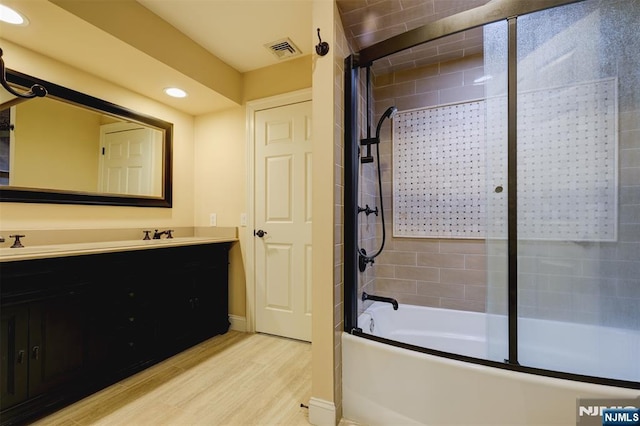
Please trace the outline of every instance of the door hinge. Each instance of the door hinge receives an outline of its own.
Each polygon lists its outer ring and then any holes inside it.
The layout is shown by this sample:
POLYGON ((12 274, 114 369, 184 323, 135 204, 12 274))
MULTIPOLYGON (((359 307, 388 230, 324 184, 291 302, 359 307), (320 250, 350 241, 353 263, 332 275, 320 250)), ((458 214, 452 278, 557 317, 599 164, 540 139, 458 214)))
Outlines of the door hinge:
POLYGON ((102 147, 102 155, 105 155, 105 147, 102 147))

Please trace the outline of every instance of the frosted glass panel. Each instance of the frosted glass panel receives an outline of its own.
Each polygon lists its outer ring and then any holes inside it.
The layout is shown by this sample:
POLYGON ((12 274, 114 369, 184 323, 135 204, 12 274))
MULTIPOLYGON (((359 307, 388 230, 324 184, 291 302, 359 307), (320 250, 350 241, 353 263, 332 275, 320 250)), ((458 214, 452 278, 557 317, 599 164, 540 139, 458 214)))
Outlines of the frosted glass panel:
MULTIPOLYGON (((530 239, 589 241, 615 241, 617 237, 617 79, 610 78, 590 82, 523 92, 519 96, 518 149, 522 174, 518 186, 520 237, 530 239)), ((502 187, 507 180, 505 151, 492 149, 490 162, 499 166, 500 172, 495 173, 487 180, 485 152, 488 144, 501 146, 495 139, 506 134, 506 96, 487 101, 483 100, 399 112, 393 122, 393 235, 400 237, 459 238, 484 238, 487 232, 486 197, 502 200, 503 210, 506 206, 502 191, 486 194, 486 184, 502 187)), ((493 231, 506 239, 506 232, 498 227, 493 231)))
POLYGON ((640 41, 636 25, 640 20, 640 3, 632 0, 603 2, 588 1, 532 14, 518 19, 518 292, 519 361, 521 365, 600 377, 640 381, 640 215, 640 141, 640 114, 639 61, 640 41), (533 210, 526 202, 525 192, 535 192, 537 204, 533 210), (531 146, 520 146, 520 137, 539 142, 531 146), (548 94, 533 101, 528 96, 532 93, 548 94), (536 224, 537 232, 531 232, 531 224, 536 224))
POLYGON ((487 25, 483 28, 484 36, 484 56, 486 104, 486 124, 484 128, 486 137, 485 168, 487 183, 485 190, 487 218, 486 224, 487 280, 486 318, 487 336, 487 359, 502 362, 508 358, 508 328, 507 305, 508 270, 507 211, 507 104, 508 32, 507 21, 487 25))

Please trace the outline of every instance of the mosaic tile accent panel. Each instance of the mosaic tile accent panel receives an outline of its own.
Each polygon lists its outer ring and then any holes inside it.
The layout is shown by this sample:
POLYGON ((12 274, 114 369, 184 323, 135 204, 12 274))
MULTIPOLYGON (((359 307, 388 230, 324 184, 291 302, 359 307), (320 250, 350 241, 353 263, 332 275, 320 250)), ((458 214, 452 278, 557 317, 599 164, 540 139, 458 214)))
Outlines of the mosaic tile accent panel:
MULTIPOLYGON (((617 241, 617 82, 615 77, 582 84, 520 93, 518 104, 518 223, 520 239, 568 240, 573 241, 617 241)), ((393 120, 393 236, 398 237, 459 238, 485 238, 489 230, 493 237, 499 236, 506 218, 497 215, 491 229, 487 229, 487 203, 491 203, 491 212, 507 211, 506 145, 504 139, 505 129, 487 128, 488 124, 501 123, 505 120, 492 120, 487 114, 506 114, 506 104, 502 102, 480 100, 469 102, 399 112, 393 120), (496 171, 503 171, 504 176, 496 176, 496 171), (493 171, 488 179, 487 169, 493 171)))

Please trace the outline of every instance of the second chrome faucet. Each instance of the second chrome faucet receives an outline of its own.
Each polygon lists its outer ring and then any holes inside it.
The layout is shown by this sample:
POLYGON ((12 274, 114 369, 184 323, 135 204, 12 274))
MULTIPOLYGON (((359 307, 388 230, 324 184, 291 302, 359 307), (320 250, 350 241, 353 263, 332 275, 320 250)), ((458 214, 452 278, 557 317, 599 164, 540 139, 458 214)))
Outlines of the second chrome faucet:
MULTIPOLYGON (((174 230, 169 230, 161 231, 161 232, 157 229, 156 229, 153 234, 152 240, 153 239, 161 239, 161 235, 166 235, 166 239, 172 239, 173 237, 172 232, 174 232, 174 230)), ((151 239, 149 235, 151 231, 146 230, 142 232, 146 233, 143 239, 144 240, 149 240, 151 239)))

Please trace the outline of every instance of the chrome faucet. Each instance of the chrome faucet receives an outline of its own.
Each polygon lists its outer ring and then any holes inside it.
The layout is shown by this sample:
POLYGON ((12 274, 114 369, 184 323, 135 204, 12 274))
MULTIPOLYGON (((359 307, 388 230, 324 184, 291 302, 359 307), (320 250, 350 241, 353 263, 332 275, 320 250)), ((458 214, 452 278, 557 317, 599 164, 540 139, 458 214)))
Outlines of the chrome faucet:
POLYGON ((153 239, 161 239, 161 236, 165 234, 168 236, 165 238, 169 239, 173 238, 172 234, 173 230, 167 230, 160 232, 156 229, 154 232, 153 237, 153 239))

